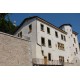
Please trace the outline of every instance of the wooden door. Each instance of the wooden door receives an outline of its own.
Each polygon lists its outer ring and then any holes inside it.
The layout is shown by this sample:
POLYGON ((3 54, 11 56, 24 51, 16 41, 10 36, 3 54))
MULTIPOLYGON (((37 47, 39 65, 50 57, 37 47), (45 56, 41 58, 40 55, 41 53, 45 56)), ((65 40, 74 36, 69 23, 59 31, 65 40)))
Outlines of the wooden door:
POLYGON ((44 63, 46 66, 47 62, 47 56, 44 56, 44 63))
POLYGON ((59 61, 63 63, 64 63, 64 57, 63 56, 59 56, 59 61))

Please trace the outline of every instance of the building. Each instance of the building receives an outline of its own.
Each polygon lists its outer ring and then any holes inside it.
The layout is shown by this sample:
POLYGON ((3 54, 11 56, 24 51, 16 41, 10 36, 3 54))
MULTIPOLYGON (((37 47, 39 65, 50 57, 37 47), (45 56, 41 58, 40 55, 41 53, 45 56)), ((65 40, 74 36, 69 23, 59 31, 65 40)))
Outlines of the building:
POLYGON ((25 19, 24 20, 20 25, 20 26, 17 30, 14 35, 23 39, 29 39, 31 41, 32 55, 32 61, 33 65, 65 65, 66 63, 73 64, 77 63, 79 59, 80 55, 79 57, 79 45, 77 37, 78 33, 72 30, 72 26, 69 24, 64 24, 59 27, 59 28, 50 23, 43 19, 37 16, 32 16, 34 17, 30 17, 25 19))

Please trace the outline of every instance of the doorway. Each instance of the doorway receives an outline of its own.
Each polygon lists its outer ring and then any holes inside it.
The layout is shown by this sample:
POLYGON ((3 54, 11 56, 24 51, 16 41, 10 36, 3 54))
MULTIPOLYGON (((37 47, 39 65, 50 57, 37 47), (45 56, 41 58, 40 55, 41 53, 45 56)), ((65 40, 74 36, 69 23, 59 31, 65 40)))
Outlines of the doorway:
POLYGON ((59 56, 59 61, 60 63, 64 63, 64 57, 63 56, 59 56))
POLYGON ((44 56, 44 64, 47 65, 47 56, 44 56))

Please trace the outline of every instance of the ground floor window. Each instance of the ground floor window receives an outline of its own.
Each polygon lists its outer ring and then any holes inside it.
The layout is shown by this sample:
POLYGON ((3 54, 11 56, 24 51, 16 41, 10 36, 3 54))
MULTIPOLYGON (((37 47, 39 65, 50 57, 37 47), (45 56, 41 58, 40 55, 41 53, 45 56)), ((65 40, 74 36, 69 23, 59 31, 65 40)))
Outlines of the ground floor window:
POLYGON ((48 60, 51 61, 51 53, 48 53, 48 60))

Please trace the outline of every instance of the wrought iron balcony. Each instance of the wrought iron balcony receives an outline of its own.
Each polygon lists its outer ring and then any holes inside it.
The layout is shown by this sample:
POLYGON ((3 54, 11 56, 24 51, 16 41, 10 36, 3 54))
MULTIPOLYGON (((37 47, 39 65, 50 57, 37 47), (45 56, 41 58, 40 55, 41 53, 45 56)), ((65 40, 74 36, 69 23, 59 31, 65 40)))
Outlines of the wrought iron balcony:
POLYGON ((59 60, 53 60, 51 61, 47 60, 45 64, 45 62, 44 59, 34 58, 32 60, 33 65, 44 65, 42 66, 46 65, 51 66, 49 65, 53 66, 57 65, 55 66, 63 66, 64 64, 64 62, 60 62, 59 60))

